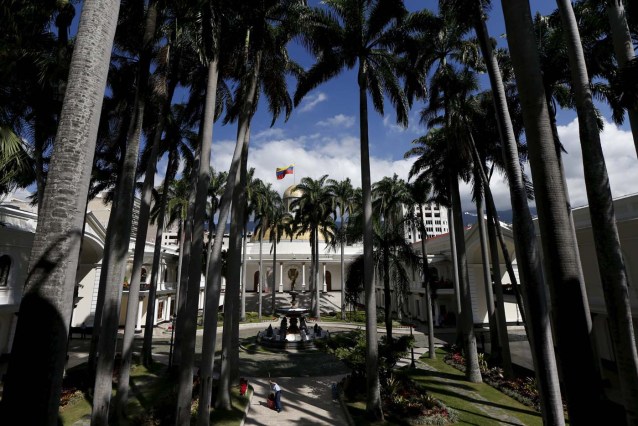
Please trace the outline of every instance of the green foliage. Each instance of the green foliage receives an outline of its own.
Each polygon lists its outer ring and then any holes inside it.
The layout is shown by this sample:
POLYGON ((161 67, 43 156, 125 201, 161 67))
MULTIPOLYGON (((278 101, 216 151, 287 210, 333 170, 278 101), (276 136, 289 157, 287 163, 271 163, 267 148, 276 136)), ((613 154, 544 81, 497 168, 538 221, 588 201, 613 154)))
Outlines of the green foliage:
MULTIPOLYGON (((362 378, 366 378, 366 343, 365 334, 361 329, 354 332, 346 334, 333 334, 326 343, 327 349, 351 369, 353 377, 362 378)), ((414 340, 413 336, 403 336, 394 339, 391 345, 387 344, 385 337, 381 337, 379 345, 379 373, 381 378, 384 379, 388 377, 399 359, 406 356, 414 340)))

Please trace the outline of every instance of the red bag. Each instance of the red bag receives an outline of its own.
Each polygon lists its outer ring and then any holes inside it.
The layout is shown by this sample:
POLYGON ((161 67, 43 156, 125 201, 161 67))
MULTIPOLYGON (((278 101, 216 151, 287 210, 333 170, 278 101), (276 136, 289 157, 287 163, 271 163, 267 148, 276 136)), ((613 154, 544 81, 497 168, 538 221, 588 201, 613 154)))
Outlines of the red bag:
POLYGON ((275 408, 275 403, 274 394, 271 393, 268 398, 267 401, 267 407, 274 410, 275 408))

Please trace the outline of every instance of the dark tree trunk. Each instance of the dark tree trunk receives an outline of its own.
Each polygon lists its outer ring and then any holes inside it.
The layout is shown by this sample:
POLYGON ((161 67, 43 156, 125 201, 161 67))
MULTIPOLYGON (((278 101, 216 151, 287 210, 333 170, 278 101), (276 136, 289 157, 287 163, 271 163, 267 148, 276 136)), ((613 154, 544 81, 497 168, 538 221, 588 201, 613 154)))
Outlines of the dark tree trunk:
POLYGON ((571 3, 559 0, 557 2, 564 29, 572 77, 572 87, 575 95, 579 124, 579 128, 589 209, 600 275, 612 339, 614 344, 620 383, 628 424, 638 424, 638 354, 635 341, 627 276, 617 228, 612 197, 607 170, 603 154, 597 122, 598 118, 593 100, 577 23, 571 3))
POLYGON ((71 61, 67 88, 53 150, 47 182, 42 201, 29 264, 28 273, 19 310, 20 316, 17 326, 5 382, 1 407, 3 419, 20 419, 21 424, 46 425, 57 425, 64 366, 80 245, 80 237, 85 210, 98 127, 119 7, 119 1, 98 2, 87 0, 83 5, 75 47, 71 61))
POLYGON ((364 257, 364 280, 366 323, 366 372, 367 386, 366 413, 369 418, 383 421, 384 417, 380 395, 380 384, 378 368, 378 346, 376 300, 373 276, 374 263, 373 258, 373 240, 370 167, 369 149, 367 99, 367 77, 364 67, 365 62, 360 59, 359 64, 358 80, 359 92, 361 168, 364 229, 363 235, 364 257))
POLYGON ((476 383, 481 383, 482 379, 479 367, 476 339, 474 331, 473 308, 472 310, 471 293, 467 268, 465 246, 465 236, 462 217, 462 210, 459 191, 458 180, 458 174, 453 171, 450 174, 450 187, 452 207, 452 213, 455 231, 455 237, 458 265, 459 284, 461 303, 461 311, 459 311, 457 320, 461 327, 466 361, 466 370, 465 375, 467 380, 476 383))
MULTIPOLYGON (((588 304, 583 282, 574 231, 570 216, 570 204, 566 194, 561 164, 556 151, 540 68, 529 3, 513 5, 509 2, 502 2, 513 66, 515 71, 525 126, 538 212, 546 275, 551 295, 554 328, 571 421, 576 424, 585 423, 591 420, 591 411, 582 408, 598 405, 601 390, 590 339, 591 323, 588 304), (589 386, 581 386, 584 381, 589 386)), ((550 422, 563 424, 562 407, 553 406, 546 409, 553 417, 550 422)), ((537 365, 541 369, 550 369, 551 365, 537 365)), ((532 309, 534 303, 527 303, 528 309, 532 309)))

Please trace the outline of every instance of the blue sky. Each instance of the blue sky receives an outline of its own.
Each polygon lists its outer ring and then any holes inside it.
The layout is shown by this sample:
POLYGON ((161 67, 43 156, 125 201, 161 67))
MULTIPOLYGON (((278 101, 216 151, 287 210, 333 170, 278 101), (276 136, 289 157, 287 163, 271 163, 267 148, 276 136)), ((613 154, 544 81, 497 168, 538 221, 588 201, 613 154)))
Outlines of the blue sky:
MULTIPOLYGON (((249 166, 255 167, 255 175, 281 191, 304 176, 316 178, 326 174, 335 179, 350 177, 355 184, 360 185, 358 109, 358 94, 355 71, 349 70, 311 92, 285 123, 282 117, 270 128, 271 118, 264 104, 260 106, 251 126, 252 135, 249 166), (275 168, 295 164, 295 174, 280 181, 275 180, 275 168)), ((406 179, 412 160, 404 160, 403 155, 411 146, 411 141, 424 134, 426 130, 418 123, 418 115, 423 104, 417 102, 410 114, 410 124, 406 130, 395 125, 395 117, 390 104, 386 105, 385 115, 381 116, 369 106, 369 131, 373 181, 395 173, 406 179)), ((619 129, 609 122, 609 110, 603 105, 598 105, 607 122, 602 137, 614 197, 635 192, 632 182, 638 181, 638 166, 631 136, 626 125, 619 129)), ((559 132, 568 154, 563 157, 573 206, 586 204, 575 111, 558 111, 559 132)), ((236 133, 236 126, 215 124, 211 163, 216 170, 228 170, 236 133)), ((504 47, 508 47, 500 2, 494 1, 487 26, 491 34, 504 47)), ((499 209, 510 209, 507 187, 499 175, 493 181, 492 187, 499 209)), ((289 49, 293 58, 305 67, 311 66, 312 58, 299 46, 294 45, 289 49)), ((530 2, 533 13, 549 14, 555 7, 555 2, 535 0, 530 2)), ((436 7, 436 1, 407 0, 406 5, 411 10, 436 7)), ((462 188, 464 210, 471 210, 469 189, 465 184, 462 188)), ((161 184, 166 164, 166 157, 159 162, 156 183, 161 184)), ((76 32, 80 11, 80 4, 71 31, 76 32)), ((482 90, 488 88, 487 78, 482 78, 482 90)), ((186 96, 187 92, 183 91, 176 95, 177 100, 186 96)), ((315 0, 310 0, 311 6, 319 3, 315 0)), ((291 84, 290 92, 296 88, 291 84)))

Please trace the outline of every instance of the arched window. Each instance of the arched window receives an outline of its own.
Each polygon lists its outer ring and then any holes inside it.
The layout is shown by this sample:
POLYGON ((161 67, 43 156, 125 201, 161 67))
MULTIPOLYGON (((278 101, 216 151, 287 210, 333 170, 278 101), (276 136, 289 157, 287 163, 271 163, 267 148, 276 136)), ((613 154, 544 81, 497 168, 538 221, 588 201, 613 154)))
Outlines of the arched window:
POLYGON ((141 270, 141 277, 140 282, 142 283, 146 283, 147 277, 147 269, 143 267, 141 270))
POLYGON ((2 255, 0 258, 0 287, 4 287, 8 286, 10 269, 11 267, 11 258, 7 255, 2 255))

